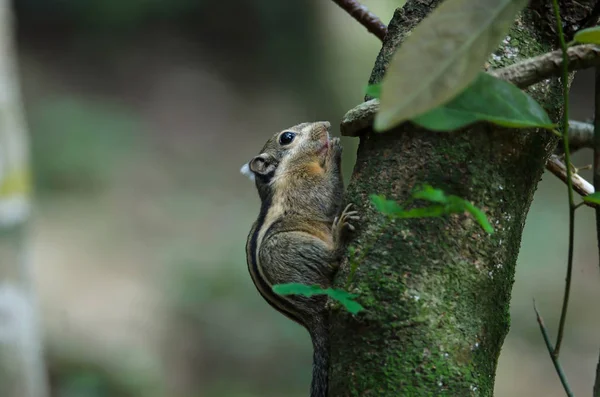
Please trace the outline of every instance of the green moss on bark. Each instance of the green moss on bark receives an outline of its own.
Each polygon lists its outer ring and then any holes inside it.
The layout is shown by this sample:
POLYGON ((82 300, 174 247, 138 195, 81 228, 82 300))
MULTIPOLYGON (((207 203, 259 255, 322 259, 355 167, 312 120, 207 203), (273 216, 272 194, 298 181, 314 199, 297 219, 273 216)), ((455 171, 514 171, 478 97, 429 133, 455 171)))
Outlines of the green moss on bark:
MULTIPOLYGON (((439 396, 492 395, 497 360, 510 323, 509 304, 522 231, 534 192, 556 140, 552 134, 539 130, 508 130, 484 124, 456 133, 433 133, 408 123, 381 135, 368 130, 361 139, 354 171, 347 193, 347 199, 361 211, 362 216, 353 245, 359 258, 362 250, 369 249, 369 253, 361 262, 351 282, 351 290, 360 294, 359 301, 367 309, 355 317, 340 309, 332 310, 330 396, 439 396), (465 215, 454 215, 442 218, 388 221, 371 207, 368 196, 375 193, 406 203, 414 188, 423 184, 429 184, 470 201, 486 213, 495 230, 493 235, 487 235, 473 219, 465 215)), ((535 56, 550 49, 525 12, 516 22, 503 46, 491 61, 494 67, 501 67, 520 58, 535 56)), ((394 50, 406 35, 426 13, 428 6, 413 0, 402 10, 398 10, 389 26, 390 32, 376 62, 370 82, 379 81, 394 50)), ((561 100, 559 83, 554 79, 533 87, 528 91, 544 105, 554 120, 559 116, 561 100)), ((344 287, 349 274, 348 265, 343 265, 336 279, 336 287, 344 287)))

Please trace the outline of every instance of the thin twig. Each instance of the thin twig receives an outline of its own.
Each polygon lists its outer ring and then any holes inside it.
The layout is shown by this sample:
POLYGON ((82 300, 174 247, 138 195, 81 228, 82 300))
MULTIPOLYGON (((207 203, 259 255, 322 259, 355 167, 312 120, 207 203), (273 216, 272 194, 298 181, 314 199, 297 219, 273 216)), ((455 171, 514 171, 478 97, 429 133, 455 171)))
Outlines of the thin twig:
MULTIPOLYGON (((567 168, 558 155, 555 154, 551 155, 546 164, 546 169, 552 173, 556 176, 561 180, 566 183, 567 179, 567 168)), ((586 196, 594 193, 594 186, 586 180, 577 174, 573 174, 571 178, 573 189, 575 192, 582 196, 586 196)), ((597 207, 593 203, 585 202, 585 204, 591 207, 597 207)))
POLYGON ((569 142, 571 154, 581 149, 586 148, 593 148, 594 132, 594 125, 590 123, 583 122, 579 121, 571 120, 569 122, 569 142))
POLYGON ((569 136, 568 132, 569 98, 569 71, 568 67, 569 63, 568 51, 563 31, 558 2, 558 0, 553 0, 552 2, 555 15, 560 44, 563 56, 561 81, 563 88, 563 102, 562 133, 567 176, 569 215, 568 257, 566 281, 557 339, 553 355, 558 359, 563 336, 570 294, 573 263, 574 241, 575 204, 573 195, 572 172, 570 165, 569 136))
POLYGON ((366 7, 355 0, 332 0, 335 3, 343 9, 362 25, 371 33, 378 37, 382 42, 387 34, 387 26, 375 15, 369 11, 366 7))
MULTIPOLYGON (((593 151, 594 155, 593 166, 593 182, 595 190, 600 189, 600 67, 597 67, 595 71, 595 107, 594 128, 593 151)), ((599 255, 600 253, 600 207, 596 207, 596 226, 599 255)), ((600 383, 600 380, 596 381, 600 383)))
POLYGON ((560 380, 567 395, 567 396, 572 397, 573 393, 570 389, 569 383, 568 382, 560 364, 557 357, 553 353, 554 349, 551 342, 546 328, 543 319, 540 314, 536 306, 535 299, 533 302, 534 310, 536 314, 537 321, 545 343, 550 356, 560 380))
MULTIPOLYGON (((593 170, 593 181, 595 189, 600 188, 600 67, 597 67, 595 71, 595 99, 594 130, 593 149, 594 153, 593 170)), ((596 375, 593 392, 594 397, 600 397, 600 356, 596 371, 596 375)), ((596 215, 596 222, 597 242, 599 254, 600 256, 600 207, 597 207, 595 211, 596 215)))
POLYGON ((593 390, 593 397, 600 397, 600 357, 596 368, 596 378, 593 390))
MULTIPOLYGON (((492 75, 506 81, 510 82, 520 88, 524 88, 540 82, 546 79, 560 75, 564 60, 562 51, 558 50, 525 60, 501 69, 487 71, 492 75)), ((571 71, 585 69, 596 66, 600 66, 600 46, 591 44, 573 46, 567 49, 568 61, 568 70, 571 71)))

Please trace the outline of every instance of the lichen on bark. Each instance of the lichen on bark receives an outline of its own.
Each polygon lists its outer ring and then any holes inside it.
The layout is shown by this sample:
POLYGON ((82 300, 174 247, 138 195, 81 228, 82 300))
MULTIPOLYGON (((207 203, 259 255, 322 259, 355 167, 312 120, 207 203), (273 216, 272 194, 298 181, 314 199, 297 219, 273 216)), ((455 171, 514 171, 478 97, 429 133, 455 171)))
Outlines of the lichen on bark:
MULTIPOLYGON (((510 323, 509 311, 510 297, 525 218, 546 161, 557 143, 553 134, 539 130, 509 130, 482 123, 462 131, 450 133, 434 133, 407 123, 381 135, 367 128, 361 138, 355 167, 347 192, 347 199, 361 211, 361 220, 352 244, 358 257, 368 248, 368 254, 361 260, 349 286, 366 310, 354 316, 337 307, 331 311, 331 340, 330 396, 435 396, 492 395, 497 360, 510 323), (468 200, 483 210, 494 227, 495 233, 488 236, 473 219, 464 214, 441 218, 387 221, 383 215, 377 213, 369 201, 369 194, 382 194, 401 203, 406 202, 414 188, 426 183, 468 200)), ((404 8, 396 11, 389 25, 389 31, 370 78, 370 84, 380 80, 393 53, 406 35, 438 2, 409 1, 404 8)), ((536 56, 552 48, 545 35, 538 31, 528 10, 518 17, 511 31, 511 48, 518 48, 519 57, 536 56)), ((554 78, 528 90, 546 109, 555 121, 559 117, 561 98, 559 82, 554 78)), ((336 277, 335 287, 344 288, 351 270, 346 261, 336 277)), ((515 62, 516 56, 497 56, 494 67, 515 62)))

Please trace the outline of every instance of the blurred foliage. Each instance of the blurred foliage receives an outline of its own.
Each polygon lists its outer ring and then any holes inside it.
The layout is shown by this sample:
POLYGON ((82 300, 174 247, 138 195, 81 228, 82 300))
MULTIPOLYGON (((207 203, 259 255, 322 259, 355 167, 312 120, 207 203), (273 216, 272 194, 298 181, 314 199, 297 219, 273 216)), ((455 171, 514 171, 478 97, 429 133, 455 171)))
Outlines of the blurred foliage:
POLYGON ((107 370, 106 367, 88 362, 78 362, 50 360, 50 379, 51 387, 54 396, 59 397, 144 397, 143 391, 136 385, 129 385, 127 380, 121 379, 118 375, 107 370))
POLYGON ((203 396, 266 396, 296 395, 296 391, 300 390, 299 395, 305 395, 304 390, 310 381, 310 338, 303 328, 271 310, 255 290, 245 271, 240 272, 243 261, 235 252, 230 261, 208 264, 198 260, 186 259, 180 253, 170 261, 165 298, 169 306, 171 330, 168 334, 190 336, 185 342, 185 352, 176 353, 185 357, 187 371, 194 374, 194 387, 202 391, 203 396), (284 347, 291 360, 273 360, 273 351, 284 347))
POLYGON ((52 20, 70 23, 82 30, 95 29, 105 29, 108 24, 113 27, 124 27, 138 25, 152 18, 169 19, 176 19, 197 9, 204 1, 182 0, 136 0, 132 1, 112 0, 89 0, 85 1, 73 0, 19 0, 15 3, 15 7, 19 13, 24 13, 34 18, 40 17, 45 14, 52 20))
POLYGON ((45 44, 52 35, 64 45, 76 45, 79 52, 107 51, 124 46, 132 39, 148 37, 150 47, 153 39, 160 35, 161 30, 169 34, 176 32, 185 36, 200 49, 210 51, 210 62, 231 79, 241 89, 248 87, 254 88, 256 81, 267 81, 280 88, 287 88, 291 95, 296 95, 305 100, 320 93, 324 76, 319 72, 321 43, 318 30, 313 27, 318 18, 316 2, 268 0, 236 0, 235 3, 198 0, 15 0, 15 8, 19 21, 19 35, 30 40, 43 40, 45 44))
POLYGON ((73 340, 55 340, 54 343, 48 343, 46 347, 46 359, 48 371, 48 376, 52 397, 156 397, 164 395, 161 383, 161 376, 145 360, 143 352, 135 352, 129 351, 120 355, 108 354, 103 355, 73 340))
POLYGON ((135 138, 141 127, 141 122, 124 109, 111 104, 79 98, 67 97, 47 101, 41 106, 30 113, 30 127, 32 138, 32 148, 34 172, 37 188, 41 191, 63 191, 67 190, 84 191, 94 190, 103 186, 115 176, 134 147, 139 150, 140 141, 135 138))

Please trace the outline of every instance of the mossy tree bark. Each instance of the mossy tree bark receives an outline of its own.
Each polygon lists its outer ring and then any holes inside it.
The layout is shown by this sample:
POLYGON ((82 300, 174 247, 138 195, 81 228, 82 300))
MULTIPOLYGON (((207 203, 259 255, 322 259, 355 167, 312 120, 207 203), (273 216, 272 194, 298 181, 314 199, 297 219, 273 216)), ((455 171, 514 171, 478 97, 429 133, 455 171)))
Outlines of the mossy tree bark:
MULTIPOLYGON (((408 123, 381 135, 367 128, 361 135, 356 164, 346 197, 363 213, 353 243, 358 255, 366 249, 370 251, 362 260, 350 284, 367 310, 354 317, 340 308, 331 311, 331 339, 330 396, 362 396, 493 395, 495 369, 502 344, 509 328, 509 303, 523 227, 535 189, 544 169, 544 164, 556 145, 556 138, 550 133, 539 130, 508 130, 485 124, 455 133, 432 133, 408 123), (427 183, 470 201, 485 211, 496 232, 488 236, 473 219, 465 216, 396 221, 389 223, 370 206, 369 193, 382 194, 401 203, 407 201, 413 187, 427 183)), ((544 4, 535 1, 517 19, 509 35, 489 64, 496 68, 555 49, 556 39, 545 22, 551 17, 544 4)), ((414 0, 396 11, 389 25, 389 31, 370 78, 371 83, 380 80, 392 55, 403 39, 440 1, 423 2, 414 0)), ((555 121, 561 114, 561 93, 558 78, 535 86, 528 90, 546 109, 555 121)), ((336 287, 343 287, 349 275, 349 266, 345 262, 336 278, 336 287)), ((564 0, 562 6, 566 22, 573 9, 564 0)))

